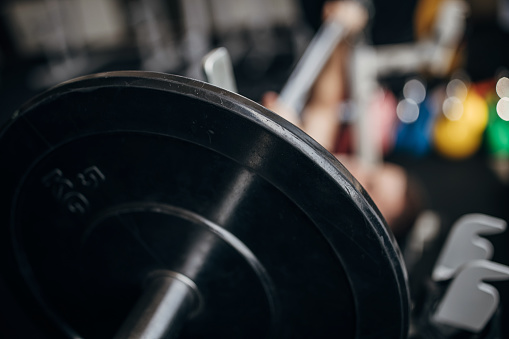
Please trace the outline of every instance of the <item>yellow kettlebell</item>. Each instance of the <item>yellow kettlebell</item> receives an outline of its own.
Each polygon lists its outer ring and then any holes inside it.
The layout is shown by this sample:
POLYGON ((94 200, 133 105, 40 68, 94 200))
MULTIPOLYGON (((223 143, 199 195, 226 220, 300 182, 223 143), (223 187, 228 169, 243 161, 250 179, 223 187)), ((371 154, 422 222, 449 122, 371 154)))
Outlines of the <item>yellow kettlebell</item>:
POLYGON ((461 159, 466 158, 472 155, 479 149, 482 142, 483 133, 486 127, 488 120, 488 108, 486 103, 482 97, 476 93, 474 89, 469 89, 465 98, 462 102, 459 98, 447 98, 443 106, 443 112, 437 120, 434 131, 434 144, 437 151, 444 156, 453 159, 461 159), (446 104, 447 100, 451 101, 446 104))

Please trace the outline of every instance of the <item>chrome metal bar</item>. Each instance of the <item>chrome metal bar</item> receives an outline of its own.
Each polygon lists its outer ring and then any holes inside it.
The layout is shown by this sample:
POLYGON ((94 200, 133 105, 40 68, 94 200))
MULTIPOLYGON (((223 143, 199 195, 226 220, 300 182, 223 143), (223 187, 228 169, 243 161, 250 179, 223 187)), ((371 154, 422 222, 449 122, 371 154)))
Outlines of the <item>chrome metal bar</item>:
POLYGON ((328 19, 320 28, 305 51, 280 93, 279 101, 286 107, 290 108, 299 116, 306 102, 309 91, 337 45, 346 34, 346 30, 344 26, 335 19, 328 19))
POLYGON ((180 278, 179 275, 171 274, 161 274, 157 273, 151 277, 143 294, 117 333, 114 339, 160 339, 175 338, 179 333, 184 323, 192 312, 196 310, 197 302, 195 292, 192 286, 192 282, 185 277, 180 278))

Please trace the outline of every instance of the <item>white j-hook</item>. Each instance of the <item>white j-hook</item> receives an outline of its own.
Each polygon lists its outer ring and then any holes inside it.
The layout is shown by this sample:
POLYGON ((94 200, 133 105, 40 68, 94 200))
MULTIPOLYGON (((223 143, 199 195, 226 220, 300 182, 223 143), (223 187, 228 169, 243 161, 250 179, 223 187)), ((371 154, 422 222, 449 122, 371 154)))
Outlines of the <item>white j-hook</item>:
POLYGON ((499 295, 496 288, 482 281, 497 281, 509 279, 509 267, 486 260, 475 260, 468 263, 461 269, 448 288, 444 297, 438 307, 436 312, 433 316, 433 321, 476 333, 481 331, 486 325, 493 315, 499 303, 499 295))
POLYGON ((459 219, 452 228, 435 266, 432 275, 433 280, 438 281, 446 280, 453 277, 461 266, 473 260, 484 259, 491 259, 493 252, 493 245, 487 240, 479 236, 479 234, 485 235, 501 233, 506 229, 506 223, 504 220, 481 214, 468 214, 459 219))

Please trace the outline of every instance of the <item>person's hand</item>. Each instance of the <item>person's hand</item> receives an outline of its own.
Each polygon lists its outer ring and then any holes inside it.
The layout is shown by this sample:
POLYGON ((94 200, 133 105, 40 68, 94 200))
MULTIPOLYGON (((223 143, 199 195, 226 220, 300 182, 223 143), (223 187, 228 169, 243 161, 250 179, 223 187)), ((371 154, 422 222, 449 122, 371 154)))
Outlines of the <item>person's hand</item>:
POLYGON ((292 108, 287 107, 278 100, 278 94, 274 92, 268 92, 263 95, 262 100, 262 105, 268 109, 276 113, 293 124, 302 129, 301 123, 296 112, 291 109, 292 108))
POLYGON ((364 188, 377 206, 391 228, 396 233, 401 233, 400 226, 397 221, 403 213, 406 205, 407 193, 407 173, 403 168, 397 165, 388 163, 383 163, 367 168, 354 156, 340 154, 336 154, 336 157, 359 182, 364 188))
POLYGON ((358 2, 349 0, 343 1, 329 1, 324 4, 323 11, 324 19, 334 18, 343 25, 344 25, 350 34, 355 34, 361 31, 365 26, 368 20, 368 13, 364 6, 358 2))

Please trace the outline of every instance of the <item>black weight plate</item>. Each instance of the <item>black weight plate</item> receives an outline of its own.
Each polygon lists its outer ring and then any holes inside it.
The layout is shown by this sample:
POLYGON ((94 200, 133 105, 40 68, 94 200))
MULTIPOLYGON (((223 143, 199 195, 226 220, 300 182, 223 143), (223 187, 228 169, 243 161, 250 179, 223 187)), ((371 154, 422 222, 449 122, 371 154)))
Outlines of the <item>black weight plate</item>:
POLYGON ((202 297, 201 310, 184 325, 181 338, 217 337, 226 338, 292 337, 393 338, 406 337, 409 306, 405 272, 398 252, 381 216, 361 187, 335 158, 297 128, 252 101, 201 82, 176 76, 142 72, 112 72, 80 78, 63 84, 39 96, 21 108, 0 134, 0 227, 1 274, 21 310, 11 317, 11 327, 34 318, 33 327, 48 337, 112 338, 140 294, 144 277, 153 270, 166 269, 186 275, 196 283, 202 297))

